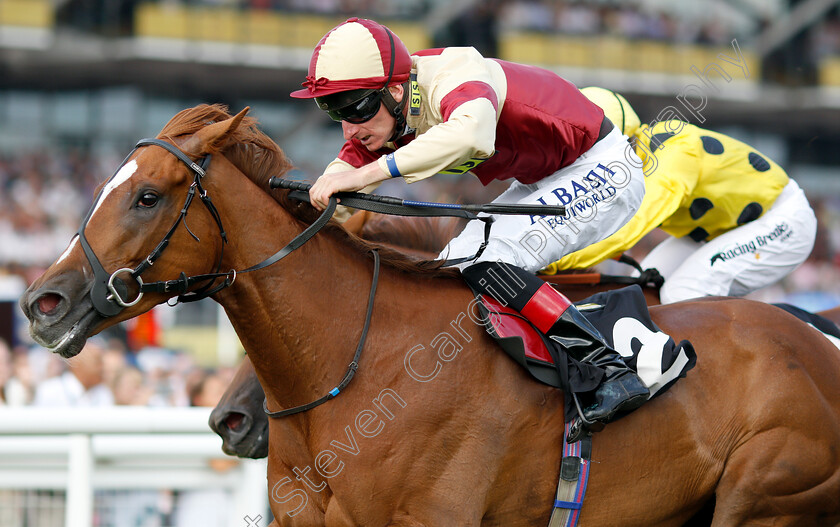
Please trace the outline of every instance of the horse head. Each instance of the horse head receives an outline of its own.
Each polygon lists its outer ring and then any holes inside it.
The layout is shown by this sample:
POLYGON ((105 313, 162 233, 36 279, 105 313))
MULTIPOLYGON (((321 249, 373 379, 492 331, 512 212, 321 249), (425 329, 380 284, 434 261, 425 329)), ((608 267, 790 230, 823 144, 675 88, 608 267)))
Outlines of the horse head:
POLYGON ((87 337, 119 322, 136 316, 173 297, 205 288, 217 281, 213 277, 201 283, 177 279, 216 273, 220 267, 225 235, 218 213, 209 197, 208 184, 218 188, 218 182, 203 181, 211 158, 219 157, 215 164, 225 163, 222 153, 240 126, 252 126, 256 120, 246 118, 247 108, 232 118, 222 107, 204 105, 179 113, 166 125, 157 138, 140 141, 111 178, 99 186, 92 208, 66 250, 26 291, 19 302, 30 323, 30 334, 39 344, 65 357, 72 357, 81 350, 87 337), (177 250, 165 250, 170 243, 178 246, 177 250), (195 205, 200 200, 205 206, 195 205))
POLYGON ((268 453, 268 418, 263 410, 265 395, 250 360, 247 354, 224 395, 211 413, 209 421, 210 428, 223 439, 223 451, 230 455, 254 459, 265 458, 268 453))

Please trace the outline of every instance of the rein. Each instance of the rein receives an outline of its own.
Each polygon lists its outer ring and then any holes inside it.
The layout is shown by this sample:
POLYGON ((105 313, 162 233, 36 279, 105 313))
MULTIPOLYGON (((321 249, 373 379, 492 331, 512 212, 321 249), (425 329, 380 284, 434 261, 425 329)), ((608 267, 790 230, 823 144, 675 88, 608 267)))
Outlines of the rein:
MULTIPOLYGON (((509 215, 531 214, 538 215, 565 215, 565 207, 560 205, 500 204, 452 204, 404 200, 399 198, 355 192, 337 192, 333 197, 340 199, 344 206, 388 215, 435 217, 443 216, 464 218, 468 220, 477 220, 484 223, 484 239, 474 255, 455 259, 448 259, 443 262, 443 266, 452 266, 477 259, 483 252, 489 242, 490 231, 495 218, 491 216, 477 216, 478 212, 509 215)), ((272 177, 269 181, 270 188, 290 189, 289 197, 309 203, 309 194, 310 184, 276 177, 272 177)))
POLYGON ((348 366, 348 370, 340 383, 321 398, 307 404, 279 411, 273 412, 268 409, 267 400, 263 399, 263 408, 266 415, 270 418, 281 418, 290 415, 310 410, 324 403, 337 396, 350 382, 356 373, 358 366, 358 362, 366 340, 372 315, 374 300, 378 282, 380 265, 380 258, 377 250, 373 250, 374 262, 374 269, 365 318, 363 328, 353 359, 348 366))
MULTIPOLYGON (((491 214, 514 215, 541 215, 562 216, 566 214, 566 207, 562 205, 492 203, 482 204, 456 204, 406 200, 389 196, 374 195, 357 192, 339 192, 335 194, 345 206, 387 214, 406 216, 454 216, 469 219, 484 219, 473 214, 481 212, 491 214)), ((270 188, 280 188, 292 190, 295 196, 306 196, 298 199, 302 199, 308 202, 308 192, 312 185, 304 182, 290 180, 277 177, 272 177, 269 181, 270 188)))

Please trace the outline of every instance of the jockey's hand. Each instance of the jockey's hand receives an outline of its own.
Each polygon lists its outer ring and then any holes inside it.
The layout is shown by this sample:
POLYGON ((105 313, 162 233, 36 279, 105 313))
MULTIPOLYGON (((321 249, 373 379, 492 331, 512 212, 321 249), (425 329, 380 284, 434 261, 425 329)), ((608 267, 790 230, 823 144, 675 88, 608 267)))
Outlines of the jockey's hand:
POLYGON ((338 192, 350 192, 362 190, 369 185, 388 179, 390 176, 382 171, 377 162, 373 162, 360 168, 351 170, 324 174, 318 178, 309 190, 310 202, 316 209, 321 210, 325 209, 331 196, 338 192))

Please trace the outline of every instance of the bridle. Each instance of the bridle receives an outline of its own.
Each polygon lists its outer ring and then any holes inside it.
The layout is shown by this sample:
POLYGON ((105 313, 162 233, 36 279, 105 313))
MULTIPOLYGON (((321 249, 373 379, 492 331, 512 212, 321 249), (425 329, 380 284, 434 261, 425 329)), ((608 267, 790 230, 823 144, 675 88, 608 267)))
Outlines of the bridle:
POLYGON ((158 146, 170 152, 192 172, 193 180, 179 215, 162 239, 146 258, 133 268, 125 267, 110 273, 106 271, 89 244, 84 231, 102 195, 101 191, 82 223, 78 232, 79 240, 94 274, 94 279, 90 294, 92 304, 97 313, 106 318, 118 315, 125 309, 138 303, 145 293, 152 292, 165 294, 178 293, 177 302, 192 302, 208 297, 233 284, 237 275, 262 269, 277 262, 305 243, 329 221, 336 209, 336 199, 332 198, 320 217, 275 254, 259 263, 244 270, 220 272, 224 246, 227 242, 227 236, 217 209, 201 183, 209 168, 211 156, 207 154, 197 163, 176 146, 160 139, 147 138, 139 141, 108 181, 112 180, 137 149, 144 146, 158 146), (211 273, 188 276, 182 271, 177 279, 144 283, 141 277, 160 257, 179 225, 183 224, 193 238, 199 240, 186 224, 187 211, 197 195, 216 222, 222 242, 222 250, 211 273), (127 275, 136 282, 138 289, 136 297, 129 300, 129 288, 121 275, 127 275), (207 283, 196 291, 189 291, 192 287, 203 282, 207 283), (214 287, 213 282, 220 278, 225 279, 214 287))
MULTIPOLYGON (((209 168, 211 156, 206 154, 199 163, 192 161, 182 150, 168 142, 157 139, 141 139, 109 180, 113 179, 135 151, 140 147, 153 145, 161 147, 174 155, 189 168, 193 175, 193 181, 189 188, 185 202, 178 217, 154 250, 136 267, 119 269, 110 274, 104 268, 87 241, 84 231, 102 195, 101 191, 82 223, 78 233, 81 244, 94 273, 94 283, 90 292, 91 300, 95 310, 104 317, 116 316, 124 309, 137 304, 146 292, 172 293, 179 292, 178 301, 193 301, 203 299, 233 284, 237 275, 262 269, 277 262, 304 244, 322 228, 334 214, 337 203, 336 197, 332 195, 326 208, 316 220, 276 253, 259 263, 240 271, 219 272, 223 253, 222 249, 212 273, 189 276, 182 272, 179 279, 144 283, 140 275, 153 266, 164 250, 181 222, 193 238, 199 240, 186 224, 187 212, 197 194, 213 217, 218 227, 223 244, 227 244, 227 237, 218 211, 201 183, 209 168), (128 287, 122 279, 120 274, 126 274, 136 281, 139 288, 136 298, 127 301, 128 287), (205 281, 209 282, 197 291, 188 292, 193 285, 205 281), (220 277, 225 279, 213 288, 213 282, 220 277)), ((374 269, 363 329, 353 359, 340 383, 321 398, 307 404, 276 412, 270 412, 264 402, 265 413, 272 418, 278 418, 305 411, 320 405, 335 397, 350 383, 358 367, 358 363, 369 329, 378 279, 380 259, 378 252, 373 250, 374 269)))
MULTIPOLYGON (((205 175, 212 156, 207 155, 198 163, 193 161, 177 147, 158 139, 142 139, 135 146, 108 181, 112 180, 138 148, 150 145, 157 145, 169 151, 188 167, 193 174, 194 178, 179 216, 153 251, 134 268, 122 268, 110 273, 106 271, 91 247, 85 235, 85 230, 99 201, 102 197, 102 191, 98 194, 94 204, 82 222, 78 232, 79 240, 94 274, 94 282, 90 292, 91 301, 95 310, 103 317, 115 316, 126 308, 137 304, 146 292, 158 289, 154 287, 161 282, 144 284, 141 274, 153 266, 164 250, 180 224, 185 222, 187 211, 197 193, 217 223, 224 244, 227 240, 218 212, 201 184, 201 180, 205 175), (128 298, 128 286, 120 275, 129 275, 139 285, 139 291, 133 300, 128 298)), ((215 268, 217 272, 221 262, 221 254, 215 268)), ((162 288, 165 292, 171 286, 163 285, 162 288)), ((182 294, 186 292, 182 284, 182 294)), ((198 238, 190 231, 194 238, 198 238)))

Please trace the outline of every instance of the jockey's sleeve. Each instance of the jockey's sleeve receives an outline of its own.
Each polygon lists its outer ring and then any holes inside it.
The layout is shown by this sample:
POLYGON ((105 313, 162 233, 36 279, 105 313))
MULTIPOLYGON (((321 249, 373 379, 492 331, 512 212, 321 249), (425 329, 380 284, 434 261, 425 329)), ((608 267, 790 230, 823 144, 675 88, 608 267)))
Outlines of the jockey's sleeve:
POLYGON ((646 235, 675 213, 692 193, 698 179, 699 162, 696 152, 672 144, 667 157, 661 156, 659 165, 645 180, 645 194, 639 208, 632 218, 616 232, 602 240, 570 254, 546 267, 543 272, 547 274, 554 274, 561 270, 587 268, 630 249, 646 235))
MULTIPOLYGON (((336 157, 324 170, 324 174, 352 170, 356 167, 336 157)), ((332 218, 340 223, 344 223, 353 213, 356 209, 343 206, 339 204, 332 218)), ((382 182, 378 182, 367 186, 358 192, 360 192, 369 194, 379 186, 382 182)))
POLYGON ((489 158, 494 152, 497 112, 493 103, 483 96, 462 102, 449 114, 445 121, 432 127, 409 143, 397 149, 393 153, 379 158, 380 167, 394 177, 402 177, 409 183, 424 179, 451 167, 460 165, 472 158, 489 158))

